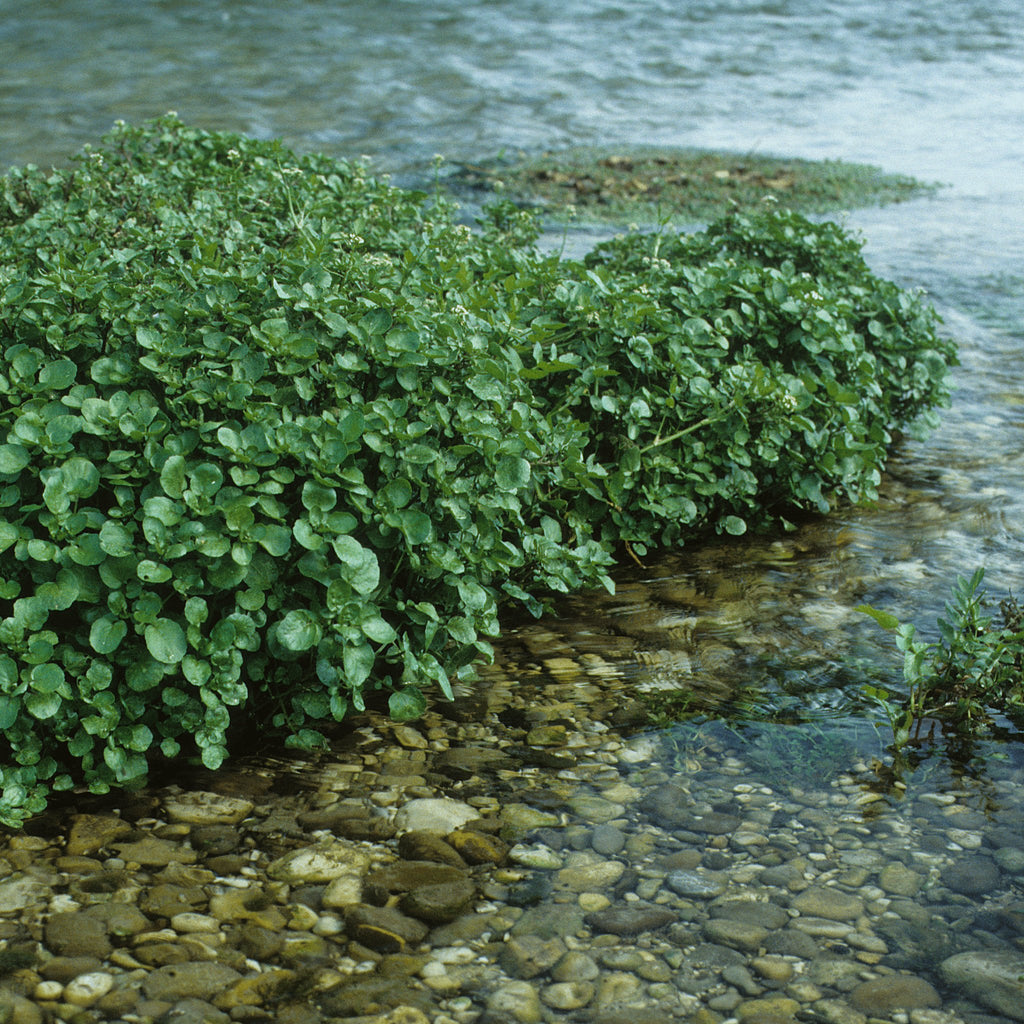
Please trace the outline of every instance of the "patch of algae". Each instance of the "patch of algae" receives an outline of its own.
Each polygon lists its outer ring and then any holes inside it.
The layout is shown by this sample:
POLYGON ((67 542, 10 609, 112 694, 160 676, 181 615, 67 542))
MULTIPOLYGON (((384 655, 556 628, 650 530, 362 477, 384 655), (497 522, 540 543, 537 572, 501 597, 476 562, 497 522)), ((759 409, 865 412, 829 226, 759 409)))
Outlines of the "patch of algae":
POLYGON ((903 201, 934 192, 939 186, 863 164, 698 150, 576 148, 511 159, 504 157, 487 163, 459 165, 447 181, 454 191, 486 192, 537 208, 548 217, 573 217, 581 223, 607 224, 679 222, 694 223, 712 221, 734 208, 749 208, 768 201, 808 215, 903 201))

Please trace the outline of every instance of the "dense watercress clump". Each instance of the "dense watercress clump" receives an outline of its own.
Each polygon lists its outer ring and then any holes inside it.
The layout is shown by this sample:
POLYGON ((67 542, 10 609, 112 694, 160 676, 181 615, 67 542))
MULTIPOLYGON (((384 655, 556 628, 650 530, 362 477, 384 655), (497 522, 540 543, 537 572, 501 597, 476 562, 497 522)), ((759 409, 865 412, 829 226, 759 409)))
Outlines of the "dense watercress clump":
POLYGON ((951 345, 936 338, 934 313, 918 298, 872 276, 846 233, 782 212, 730 218, 694 237, 628 236, 575 263, 536 250, 536 224, 506 203, 493 208, 477 233, 456 223, 446 202, 371 179, 361 165, 291 153, 277 143, 191 129, 171 115, 139 128, 122 125, 65 170, 14 169, 0 183, 0 722, 0 820, 12 825, 44 806, 47 791, 84 783, 97 792, 143 780, 152 757, 195 753, 211 768, 226 758, 228 726, 242 718, 305 749, 322 741, 322 728, 383 690, 397 719, 420 715, 429 685, 446 695, 489 652, 504 602, 541 612, 548 595, 604 583, 618 544, 639 553, 714 530, 737 533, 802 508, 826 510, 836 498, 871 496, 893 430, 942 403, 951 345))

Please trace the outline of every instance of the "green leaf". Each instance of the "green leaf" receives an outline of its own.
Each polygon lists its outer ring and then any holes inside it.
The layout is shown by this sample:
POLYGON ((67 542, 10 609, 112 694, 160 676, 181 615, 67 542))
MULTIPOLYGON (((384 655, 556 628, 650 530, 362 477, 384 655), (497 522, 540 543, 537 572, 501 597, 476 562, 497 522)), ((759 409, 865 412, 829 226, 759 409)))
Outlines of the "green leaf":
POLYGON ((106 655, 115 651, 129 631, 127 625, 123 620, 112 615, 105 615, 94 621, 90 629, 89 638, 90 645, 95 652, 106 655))
POLYGON ((891 631, 895 631, 900 625, 900 621, 896 616, 865 604, 862 604, 855 607, 855 611, 871 616, 882 628, 891 631))
POLYGON ((149 559, 141 559, 137 566, 137 574, 140 580, 145 582, 158 583, 165 582, 173 577, 172 571, 165 565, 149 559))
POLYGON ((278 625, 277 634, 277 639, 286 649, 297 652, 308 650, 318 644, 322 635, 322 630, 316 617, 306 609, 293 609, 287 613, 278 625))
POLYGON ((159 618, 145 627, 144 633, 145 643, 152 657, 158 662, 169 665, 179 664, 187 651, 187 644, 184 631, 178 623, 168 618, 159 618))
POLYGON ((343 671, 346 683, 351 689, 358 688, 370 676, 376 661, 376 656, 369 644, 364 643, 356 646, 346 646, 343 651, 343 671))
POLYGON ((433 525, 429 516, 419 510, 411 509, 403 509, 397 513, 400 528, 408 541, 412 545, 426 544, 433 536, 433 525))
POLYGON ((495 483, 499 489, 506 491, 515 491, 528 485, 531 478, 531 471, 530 462, 521 458, 507 457, 500 460, 495 470, 495 483))
POLYGON ((747 524, 743 519, 737 516, 731 515, 724 518, 723 525, 726 532, 735 536, 743 535, 747 529, 747 524))
POLYGON ((25 695, 25 707, 33 717, 43 720, 51 718, 57 714, 63 703, 63 699, 57 693, 47 693, 31 692, 25 695))
POLYGON ((388 701, 390 716, 393 720, 400 722, 411 721, 421 718, 426 711, 427 703, 426 698, 418 688, 412 685, 408 685, 391 694, 388 701))
POLYGON ((28 450, 19 444, 0 444, 0 474, 17 474, 31 462, 31 456, 28 450))
MULTIPOLYGON (((177 455, 171 455, 166 460, 160 472, 160 483, 166 495, 172 499, 181 499, 183 495, 186 481, 185 472, 186 463, 184 457, 177 455)), ((153 511, 146 514, 154 515, 153 511)), ((174 525, 170 522, 165 525, 174 525)))
POLYGON ((99 546, 105 554, 115 557, 125 557, 134 553, 132 537, 128 530, 119 524, 111 520, 107 520, 102 526, 99 533, 99 546))

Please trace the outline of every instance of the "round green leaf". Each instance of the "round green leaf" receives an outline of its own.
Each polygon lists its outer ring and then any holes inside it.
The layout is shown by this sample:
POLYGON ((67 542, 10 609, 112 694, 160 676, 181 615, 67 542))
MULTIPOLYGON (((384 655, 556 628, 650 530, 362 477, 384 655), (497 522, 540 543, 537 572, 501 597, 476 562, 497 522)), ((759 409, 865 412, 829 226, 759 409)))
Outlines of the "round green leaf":
POLYGON ((392 693, 389 699, 389 712, 392 719, 400 722, 420 719, 426 710, 427 704, 426 698, 418 688, 410 685, 392 693))
MULTIPOLYGON (((160 473, 160 482, 165 494, 174 499, 178 499, 182 497, 185 485, 185 459, 179 455, 172 455, 166 461, 160 473)), ((151 512, 147 510, 147 514, 156 514, 151 512)))
POLYGON ((67 460, 61 467, 61 476, 67 493, 74 498, 82 498, 89 497, 95 493, 99 486, 100 480, 100 472, 92 462, 87 459, 79 457, 74 457, 67 460))
POLYGON ((128 530, 119 524, 111 520, 107 520, 100 529, 99 536, 99 543, 103 552, 114 557, 125 557, 133 553, 132 537, 128 530))
POLYGON ((41 720, 53 717, 59 710, 63 702, 61 697, 55 693, 45 693, 31 692, 25 695, 25 707, 34 717, 41 720))
POLYGON ((729 515, 723 521, 724 528, 729 534, 738 536, 744 534, 747 528, 745 521, 741 518, 733 515, 729 515))
POLYGON ((144 635, 147 648, 154 659, 164 664, 179 664, 186 653, 187 646, 185 634, 181 626, 175 621, 165 618, 159 618, 146 626, 144 635))
POLYGON ((412 509, 403 509, 398 514, 400 527, 410 544, 416 545, 425 543, 431 539, 433 528, 430 517, 418 510, 412 509))
POLYGON ((21 445, 11 444, 2 444, 0 448, 0 473, 7 474, 14 474, 19 472, 28 465, 31 460, 30 452, 21 445))
POLYGON ((167 566, 148 559, 143 559, 138 564, 136 569, 139 579, 145 582, 158 583, 166 582, 173 576, 172 572, 167 566))
POLYGON ((314 615, 306 609, 293 609, 286 614, 279 624, 277 631, 277 639, 286 649, 297 652, 305 651, 316 645, 320 640, 322 633, 319 623, 314 615))
POLYGON ((98 654, 109 654, 117 648, 128 632, 128 628, 124 620, 111 615, 104 615, 95 621, 90 628, 90 645, 98 654))
POLYGON ((495 484, 500 490, 511 491, 517 490, 529 484, 531 473, 530 463, 523 458, 507 457, 499 461, 495 471, 495 484))
POLYGON ((334 508, 337 502, 337 495, 335 489, 321 485, 311 480, 307 480, 302 487, 301 498, 303 505, 307 510, 326 512, 334 508))

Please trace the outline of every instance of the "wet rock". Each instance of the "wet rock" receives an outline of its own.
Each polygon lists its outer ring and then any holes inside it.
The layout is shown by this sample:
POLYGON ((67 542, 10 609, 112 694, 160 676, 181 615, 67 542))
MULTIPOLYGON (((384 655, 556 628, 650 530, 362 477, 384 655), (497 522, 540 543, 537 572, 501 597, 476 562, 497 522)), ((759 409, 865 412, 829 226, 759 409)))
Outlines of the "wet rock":
POLYGON ((496 836, 469 830, 456 830, 447 837, 448 843, 457 851, 464 861, 471 865, 488 864, 501 865, 507 860, 509 847, 505 842, 496 836))
POLYGON ((1009 874, 1016 875, 1024 873, 1024 848, 1006 846, 996 850, 993 855, 994 860, 1001 870, 1009 874))
POLYGON ((584 916, 579 907, 573 904, 546 903, 525 911, 510 930, 512 935, 531 935, 545 939, 570 936, 581 930, 584 923, 584 916))
POLYGON ((568 803, 570 811, 585 821, 594 824, 604 823, 620 817, 626 812, 623 804, 609 800, 599 796, 590 794, 581 794, 571 798, 568 803))
POLYGON ((919 892, 924 880, 921 874, 914 871, 898 861, 887 865, 882 869, 879 875, 879 886, 888 894, 908 897, 914 897, 919 892))
POLYGON ((577 950, 571 950, 564 955, 550 972, 553 980, 563 982, 593 981, 600 976, 600 967, 593 958, 587 954, 577 950))
POLYGON ((801 1008, 800 1003, 793 999, 781 996, 776 996, 746 1001, 737 1006, 735 1017, 743 1024, 790 1024, 797 1019, 796 1014, 801 1008))
POLYGON ((191 791, 164 798, 163 804, 168 820, 194 825, 233 825, 240 822, 252 813, 254 805, 250 800, 204 791, 191 791))
POLYGON ((401 910, 410 916, 432 925, 443 924, 453 921, 468 909, 476 894, 475 886, 470 879, 464 877, 453 881, 414 888, 403 897, 400 903, 401 910))
POLYGON ((695 871, 677 869, 667 873, 664 885, 680 896, 690 899, 710 900, 723 893, 727 889, 726 881, 720 876, 702 874, 695 871))
POLYGON ((21 911, 38 904, 44 904, 50 895, 50 887, 40 880, 26 875, 16 874, 0 881, 0 906, 6 914, 21 911))
POLYGON ((60 956, 94 958, 102 961, 111 953, 113 946, 103 921, 82 911, 55 914, 49 918, 44 927, 44 940, 48 949, 60 956))
POLYGON ((627 837, 623 831, 614 825, 604 823, 596 826, 591 833, 591 847, 595 853, 604 856, 613 856, 621 852, 626 845, 627 837))
POLYGON ((633 936, 662 928, 676 920, 678 916, 675 912, 663 907, 641 903, 636 903, 622 906, 614 906, 587 914, 585 918, 586 923, 596 931, 624 936, 633 936))
POLYGON ((858 1010, 870 1016, 887 1017, 894 1011, 941 1007, 942 1000, 932 985, 922 978, 910 975, 894 974, 864 981, 849 993, 850 1003, 858 1010))
POLYGON ((768 929, 757 925, 722 918, 709 920, 704 923, 702 933, 708 941, 746 952, 757 952, 764 944, 769 934, 768 929))
POLYGON ((1001 874, 997 865, 990 857, 979 855, 963 858, 946 867, 940 874, 942 883, 955 892, 969 896, 979 896, 984 895, 1000 887, 1001 874))
POLYGON ((542 1009, 539 996, 534 986, 525 981, 515 981, 500 985, 487 999, 484 1021, 488 1024, 508 1024, 513 1021, 517 1024, 538 1024, 542 1019, 542 1009))
POLYGON ((979 1004, 1015 1020, 1024 1020, 1024 954, 1008 950, 981 950, 961 953, 948 958, 939 965, 939 973, 944 982, 952 988, 965 994, 979 1004))
POLYGON ((70 981, 65 987, 62 1000, 76 1007, 88 1008, 97 1002, 113 988, 115 979, 110 973, 100 971, 83 974, 70 981))
POLYGON ((507 899, 510 905, 523 907, 532 906, 548 898, 553 889, 553 880, 550 874, 546 872, 535 872, 519 882, 510 886, 507 899))
POLYGON ((162 967, 150 972, 142 982, 142 991, 147 998, 172 1003, 185 998, 209 999, 239 980, 242 976, 236 971, 222 964, 213 962, 193 962, 162 967))
POLYGON ((658 826, 668 829, 689 823, 692 818, 693 799, 689 792, 679 786, 669 783, 657 787, 644 796, 640 803, 640 809, 652 819, 658 826))
POLYGON ((204 1000, 196 998, 184 998, 175 1002, 173 1006, 157 1020, 156 1024, 230 1024, 231 1019, 229 1015, 204 1000))
POLYGON ((163 867, 173 863, 193 864, 198 858, 196 852, 180 843, 151 836, 129 843, 115 843, 112 847, 116 854, 128 864, 136 863, 144 867, 163 867))
POLYGON ((444 864, 461 869, 467 866, 466 862, 453 846, 435 832, 423 831, 410 831, 401 835, 398 842, 398 853, 404 860, 415 861, 428 861, 444 864))
POLYGON ((236 852, 240 846, 241 835, 238 829, 223 825, 200 825, 193 828, 190 834, 190 841, 194 849, 204 858, 208 858, 222 856, 236 852))
POLYGON ((525 741, 528 746, 539 747, 563 747, 567 744, 568 732, 565 725, 544 725, 536 726, 528 732, 525 741))
POLYGON ((368 869, 372 861, 370 854, 351 843, 338 840, 329 840, 315 845, 296 850, 276 860, 269 865, 266 872, 270 878, 293 885, 323 883, 329 882, 341 876, 361 875, 368 869))
POLYGON ((574 982, 556 982, 545 987, 541 993, 541 999, 544 1005, 559 1011, 569 1011, 582 1008, 592 1001, 596 992, 596 986, 590 981, 576 981, 574 982))
POLYGON ((275 958, 284 947, 284 937, 279 930, 272 930, 250 922, 246 922, 235 926, 228 932, 231 945, 248 957, 259 962, 267 962, 275 958))
POLYGON ((99 970, 103 964, 99 958, 78 956, 74 957, 56 956, 40 965, 38 969, 41 976, 65 984, 80 975, 99 970))
POLYGON ((379 907, 362 904, 345 908, 344 915, 347 933, 353 940, 370 949, 386 953, 395 953, 403 951, 408 943, 414 944, 423 940, 429 930, 427 926, 391 907, 379 907))
POLYGON ((791 907, 804 915, 839 921, 852 921, 864 913, 864 901, 859 897, 844 892, 834 887, 821 886, 809 888, 795 896, 791 902, 791 907))
POLYGON ((234 889, 212 896, 209 903, 209 914, 222 923, 230 922, 245 921, 273 930, 279 931, 285 928, 287 920, 281 908, 275 905, 273 899, 260 888, 255 886, 248 889, 234 889))
POLYGON ((529 832, 540 828, 561 826, 561 819, 555 814, 534 808, 528 805, 514 803, 503 806, 501 814, 501 839, 508 841, 515 841, 529 832))
POLYGON ((132 825, 118 817, 107 815, 78 814, 72 817, 72 823, 64 853, 70 856, 85 855, 92 855, 107 847, 118 839, 123 839, 132 833, 133 829, 132 825))
POLYGON ((447 798, 423 798, 409 801, 395 814, 394 825, 398 832, 425 830, 446 835, 480 816, 479 811, 465 803, 447 798))
POLYGON ((371 872, 363 880, 363 892, 367 902, 377 904, 385 904, 391 896, 403 894, 422 887, 461 882, 465 877, 464 872, 452 866, 426 861, 399 861, 371 872))
POLYGON ((622 876, 626 866, 617 860, 600 860, 594 863, 586 863, 571 865, 556 872, 559 885, 576 893, 604 891, 614 886, 622 876))
POLYGON ((190 911, 205 904, 208 896, 200 886, 185 886, 169 883, 159 883, 143 891, 139 896, 138 903, 139 909, 151 917, 168 919, 180 913, 190 911))
MULTIPOLYGON (((367 1021, 367 1015, 384 1015, 399 1007, 408 1007, 421 1012, 434 1010, 432 997, 409 978, 397 977, 361 976, 357 975, 345 979, 318 1000, 322 1011, 326 1017, 346 1019, 353 1018, 367 1021)), ((394 1020, 395 1024, 399 1024, 400 1018, 383 1017, 388 1021, 394 1020)))
POLYGON ((541 938, 539 935, 510 935, 503 945, 497 961, 507 974, 524 980, 547 974, 562 958, 566 952, 566 944, 559 938, 541 938))

